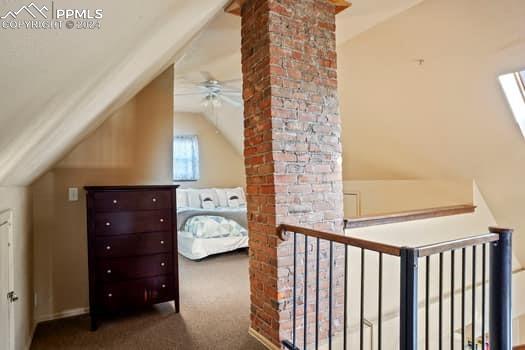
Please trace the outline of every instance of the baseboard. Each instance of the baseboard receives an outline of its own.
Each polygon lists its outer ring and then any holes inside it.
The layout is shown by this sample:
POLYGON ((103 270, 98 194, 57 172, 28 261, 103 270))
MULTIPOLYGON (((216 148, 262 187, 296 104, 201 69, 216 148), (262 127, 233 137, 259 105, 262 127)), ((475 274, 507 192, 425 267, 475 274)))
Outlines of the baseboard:
POLYGON ((248 333, 263 345, 268 349, 271 350, 281 350, 281 348, 276 346, 272 342, 255 330, 254 329, 250 327, 248 333))
POLYGON ((35 324, 37 324, 43 322, 55 320, 65 318, 82 315, 89 313, 89 308, 85 307, 83 308, 79 308, 67 310, 60 312, 52 314, 45 315, 39 316, 35 318, 35 324))

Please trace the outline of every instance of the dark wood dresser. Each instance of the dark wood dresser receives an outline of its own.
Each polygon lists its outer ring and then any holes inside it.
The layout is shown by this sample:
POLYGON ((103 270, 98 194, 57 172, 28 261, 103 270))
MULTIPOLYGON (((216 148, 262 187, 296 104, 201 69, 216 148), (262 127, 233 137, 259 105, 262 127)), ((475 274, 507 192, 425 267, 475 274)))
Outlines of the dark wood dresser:
POLYGON ((89 281, 91 329, 96 330, 100 318, 162 302, 174 301, 175 311, 179 313, 179 294, 176 199, 177 185, 167 186, 86 186, 89 281))

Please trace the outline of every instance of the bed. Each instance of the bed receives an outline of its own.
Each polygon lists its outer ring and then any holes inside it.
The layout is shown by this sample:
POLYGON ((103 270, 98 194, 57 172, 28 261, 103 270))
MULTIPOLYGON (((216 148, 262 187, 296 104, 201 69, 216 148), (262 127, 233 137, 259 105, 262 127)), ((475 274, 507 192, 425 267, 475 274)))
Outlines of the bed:
POLYGON ((211 189, 182 189, 177 191, 177 207, 178 249, 180 254, 191 260, 199 260, 209 256, 248 247, 247 215, 245 194, 243 188, 213 188, 211 189))

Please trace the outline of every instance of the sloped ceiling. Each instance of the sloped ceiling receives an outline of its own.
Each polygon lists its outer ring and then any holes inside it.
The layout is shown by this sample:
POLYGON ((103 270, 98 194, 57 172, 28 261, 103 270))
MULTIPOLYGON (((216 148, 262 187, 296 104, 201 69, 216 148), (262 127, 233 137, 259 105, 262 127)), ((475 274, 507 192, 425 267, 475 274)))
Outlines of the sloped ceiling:
POLYGON ((498 75, 525 68, 525 33, 524 26, 525 2, 519 0, 485 1, 427 0, 421 4, 360 35, 339 48, 339 87, 343 125, 343 171, 346 179, 404 179, 452 178, 475 179, 499 225, 516 228, 514 248, 523 266, 525 259, 525 217, 524 213, 525 191, 523 181, 525 170, 525 141, 512 115, 498 82, 498 75))
MULTIPOLYGON (((76 0, 54 0, 54 7, 79 8, 100 8, 104 10, 101 30, 10 30, 0 29, 0 42, 2 43, 0 93, 0 165, 0 185, 26 185, 57 160, 86 134, 106 118, 110 112, 130 98, 173 61, 176 54, 225 4, 226 0, 158 0, 146 3, 138 0, 92 0, 88 2, 76 0)), ((20 1, 10 1, 0 4, 0 14, 27 3, 20 1)))
MULTIPOLYGON (((240 28, 241 22, 239 17, 223 13, 219 13, 188 47, 180 61, 175 66, 176 73, 175 90, 177 94, 177 85, 182 86, 181 78, 192 80, 203 80, 200 72, 210 72, 217 80, 224 80, 241 79, 240 34, 240 28)), ((397 14, 421 2, 423 0, 353 0, 351 8, 337 15, 337 40, 340 45, 361 33, 397 14)), ((243 119, 242 108, 236 108, 230 105, 226 105, 216 111, 219 119, 218 128, 221 132, 237 150, 241 155, 243 144, 243 119)), ((215 119, 209 110, 201 105, 202 97, 184 97, 175 97, 175 110, 183 112, 195 112, 205 114, 212 123, 215 119)))

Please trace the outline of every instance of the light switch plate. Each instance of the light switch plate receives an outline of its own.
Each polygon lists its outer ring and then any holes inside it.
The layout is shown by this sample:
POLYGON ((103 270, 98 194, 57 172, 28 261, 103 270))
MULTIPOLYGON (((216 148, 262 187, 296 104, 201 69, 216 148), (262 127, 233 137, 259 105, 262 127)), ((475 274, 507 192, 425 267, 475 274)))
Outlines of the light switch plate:
POLYGON ((73 187, 68 189, 68 197, 69 201, 78 201, 78 188, 73 187))

